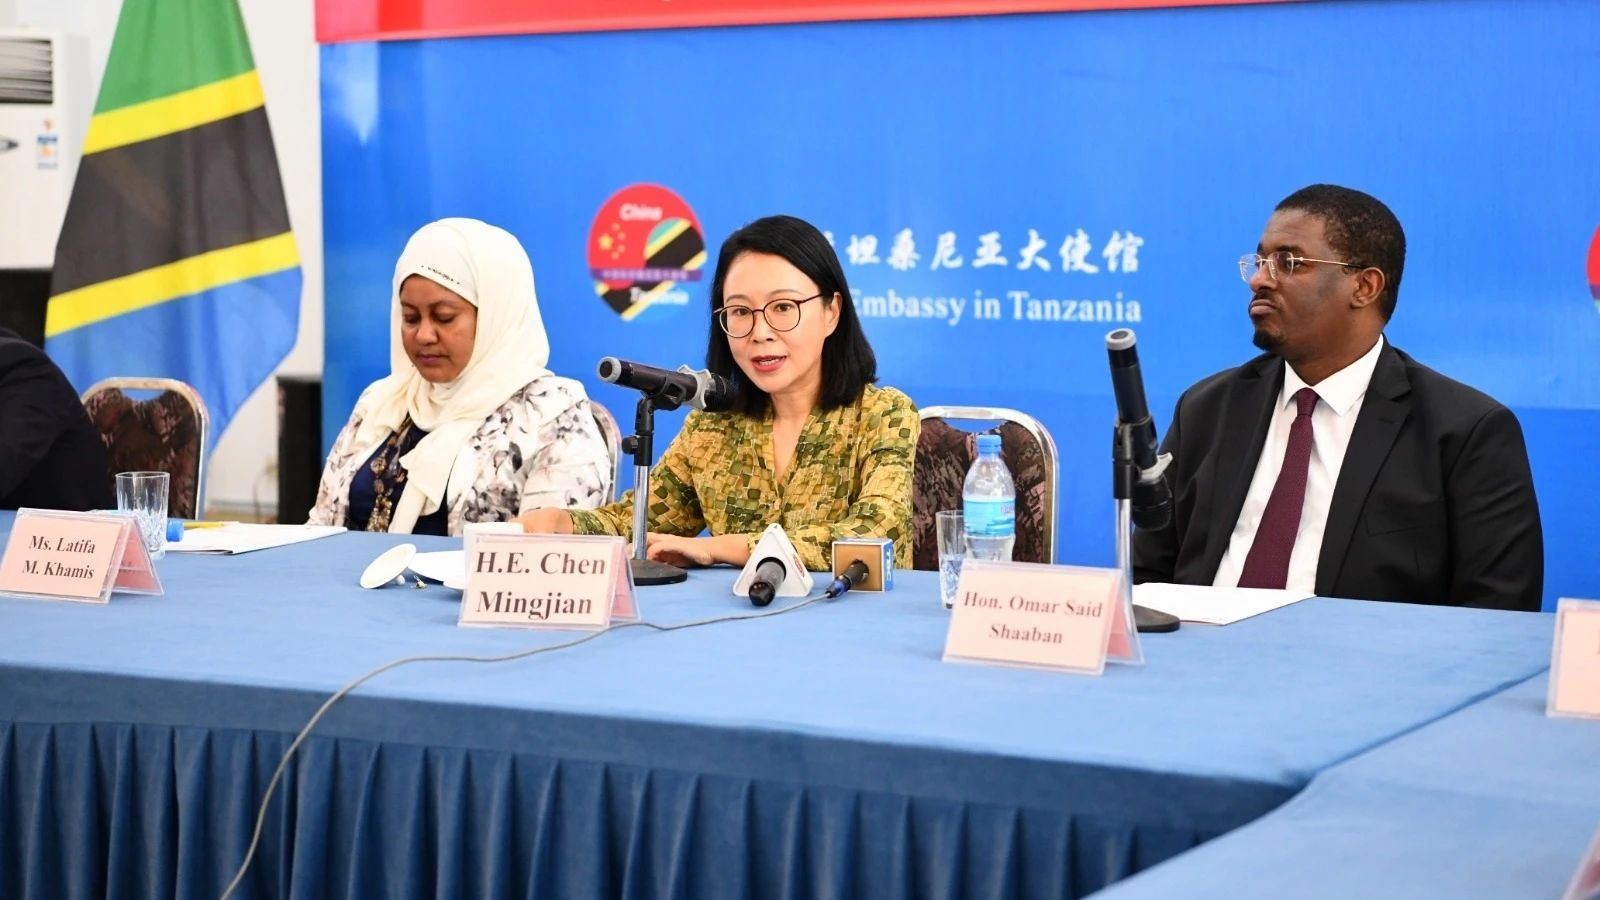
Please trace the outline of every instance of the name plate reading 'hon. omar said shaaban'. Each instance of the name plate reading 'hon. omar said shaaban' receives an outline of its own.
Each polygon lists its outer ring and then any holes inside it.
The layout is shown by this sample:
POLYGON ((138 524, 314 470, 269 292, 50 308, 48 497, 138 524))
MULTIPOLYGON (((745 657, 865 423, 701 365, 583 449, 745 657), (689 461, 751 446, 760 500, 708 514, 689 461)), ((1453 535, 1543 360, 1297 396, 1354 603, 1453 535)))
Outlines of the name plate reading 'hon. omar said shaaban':
POLYGON ((964 563, 951 618, 944 655, 945 661, 975 662, 1046 669, 1099 675, 1103 670, 1114 633, 1127 640, 1121 593, 1121 575, 1117 570, 968 559, 964 563))

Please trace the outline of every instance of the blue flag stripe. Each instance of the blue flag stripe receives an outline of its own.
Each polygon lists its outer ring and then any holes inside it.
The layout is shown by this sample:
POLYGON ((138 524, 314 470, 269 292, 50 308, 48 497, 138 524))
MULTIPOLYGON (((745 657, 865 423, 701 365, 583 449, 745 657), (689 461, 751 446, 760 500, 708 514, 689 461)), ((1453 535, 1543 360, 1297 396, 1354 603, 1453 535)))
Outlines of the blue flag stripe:
POLYGON ((296 340, 302 281, 301 269, 295 268, 237 282, 176 299, 48 338, 45 348, 80 393, 102 379, 113 377, 167 377, 187 382, 201 394, 211 416, 212 434, 207 437, 211 449, 253 390, 272 373, 296 340))

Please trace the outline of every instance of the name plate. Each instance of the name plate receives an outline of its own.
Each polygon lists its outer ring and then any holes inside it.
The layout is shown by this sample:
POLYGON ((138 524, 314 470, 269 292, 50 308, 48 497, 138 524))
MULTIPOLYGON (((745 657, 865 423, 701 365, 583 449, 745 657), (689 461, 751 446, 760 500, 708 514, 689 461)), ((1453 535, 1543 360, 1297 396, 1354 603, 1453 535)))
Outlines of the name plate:
POLYGON ((458 623, 462 626, 510 627, 557 630, 601 630, 613 622, 638 619, 628 546, 620 536, 506 534, 484 533, 477 537, 472 555, 466 560, 467 576, 458 623))
POLYGON ((1555 622, 1555 633, 1547 705, 1547 715, 1600 719, 1600 602, 1564 598, 1559 601, 1555 622))
POLYGON ((161 594, 163 589, 131 519, 120 515, 25 509, 18 511, 0 563, 0 594, 33 598, 105 604, 114 590, 146 594, 161 594))
POLYGON ((989 663, 1097 675, 1102 674, 1114 631, 1119 631, 1124 643, 1116 649, 1126 652, 1127 629, 1124 617, 1119 570, 968 559, 964 563, 945 645, 944 661, 989 663))
POLYGON ((1564 895, 1562 900, 1595 900, 1600 897, 1600 832, 1597 832, 1591 841, 1587 851, 1564 895))

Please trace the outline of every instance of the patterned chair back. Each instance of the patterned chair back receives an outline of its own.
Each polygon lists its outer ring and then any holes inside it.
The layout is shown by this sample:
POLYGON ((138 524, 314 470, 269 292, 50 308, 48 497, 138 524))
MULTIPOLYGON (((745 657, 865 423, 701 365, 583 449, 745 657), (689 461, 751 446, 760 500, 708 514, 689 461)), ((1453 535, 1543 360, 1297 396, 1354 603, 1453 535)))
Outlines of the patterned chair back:
POLYGON ((614 417, 605 406, 591 399, 590 403, 594 417, 601 431, 611 463, 611 478, 603 504, 615 502, 618 492, 618 480, 620 476, 621 448, 621 436, 619 427, 614 417))
POLYGON ((169 515, 175 518, 198 518, 201 514, 209 419, 203 400, 193 388, 178 380, 159 378, 113 378, 96 383, 81 398, 91 420, 95 423, 107 448, 111 473, 134 471, 166 471, 170 476, 169 515), (125 391, 156 392, 156 397, 135 401, 125 391))
POLYGON ((1003 408, 934 406, 920 410, 921 424, 914 469, 913 508, 913 568, 923 570, 938 570, 938 560, 935 516, 941 510, 961 510, 964 479, 976 455, 976 433, 948 424, 948 420, 1000 424, 987 432, 1001 435, 1001 457, 1012 474, 1016 489, 1016 537, 1012 559, 1022 562, 1051 563, 1055 560, 1056 542, 1057 451, 1053 440, 1041 424, 1025 413, 1003 408))

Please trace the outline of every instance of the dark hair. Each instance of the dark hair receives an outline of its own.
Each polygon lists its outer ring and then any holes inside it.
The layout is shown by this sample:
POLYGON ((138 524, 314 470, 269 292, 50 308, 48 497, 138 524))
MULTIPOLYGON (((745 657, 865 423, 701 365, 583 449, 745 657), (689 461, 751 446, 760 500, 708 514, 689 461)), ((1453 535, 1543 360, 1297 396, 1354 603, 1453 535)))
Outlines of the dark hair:
POLYGON ((1395 308, 1404 265, 1405 251, 1405 236, 1398 219, 1384 203, 1363 192, 1335 185, 1315 184, 1296 191, 1277 205, 1276 210, 1298 210, 1322 219, 1330 247, 1346 261, 1360 266, 1379 268, 1385 275, 1385 293, 1378 299, 1385 323, 1391 318, 1395 308))
POLYGON ((822 382, 819 404, 825 411, 856 403, 867 385, 877 380, 875 356, 860 324, 841 264, 833 248, 821 232, 809 223, 791 216, 770 216, 753 221, 732 233, 721 246, 711 290, 711 317, 706 362, 708 370, 731 380, 737 391, 735 411, 752 416, 764 414, 770 402, 768 395, 752 383, 735 361, 728 337, 716 320, 716 313, 723 307, 725 278, 732 263, 746 253, 759 253, 782 257, 817 285, 825 303, 837 295, 841 305, 836 329, 825 340, 822 352, 822 382))

